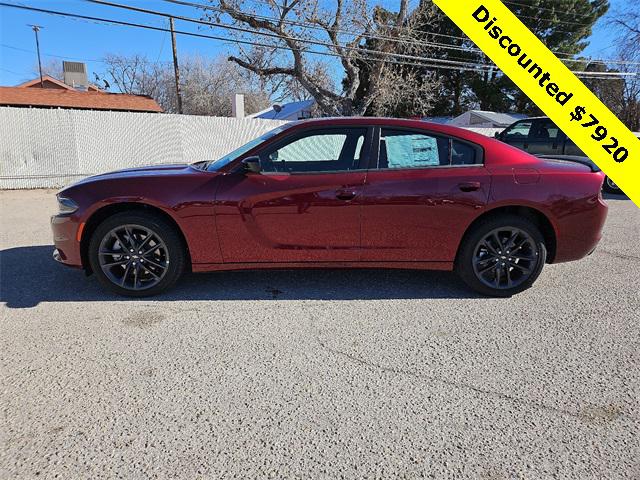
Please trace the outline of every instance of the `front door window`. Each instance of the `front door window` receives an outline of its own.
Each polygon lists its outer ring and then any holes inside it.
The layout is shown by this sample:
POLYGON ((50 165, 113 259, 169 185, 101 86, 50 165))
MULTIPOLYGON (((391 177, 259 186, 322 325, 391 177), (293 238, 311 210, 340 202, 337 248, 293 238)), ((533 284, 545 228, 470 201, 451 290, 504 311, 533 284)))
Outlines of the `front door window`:
POLYGON ((344 129, 333 129, 325 131, 303 134, 284 144, 278 145, 267 151, 261 158, 263 173, 298 173, 351 171, 361 168, 362 155, 367 128, 346 128, 344 129))

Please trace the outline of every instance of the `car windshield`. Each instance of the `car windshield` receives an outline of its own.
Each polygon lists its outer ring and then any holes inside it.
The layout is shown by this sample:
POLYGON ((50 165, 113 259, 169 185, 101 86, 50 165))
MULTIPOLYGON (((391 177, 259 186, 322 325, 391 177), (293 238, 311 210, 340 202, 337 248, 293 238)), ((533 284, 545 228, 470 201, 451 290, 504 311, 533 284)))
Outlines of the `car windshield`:
POLYGON ((252 149, 257 146, 285 130, 290 125, 283 125, 271 130, 241 146, 217 160, 209 162, 205 165, 203 169, 209 171, 216 171, 223 167, 252 149))

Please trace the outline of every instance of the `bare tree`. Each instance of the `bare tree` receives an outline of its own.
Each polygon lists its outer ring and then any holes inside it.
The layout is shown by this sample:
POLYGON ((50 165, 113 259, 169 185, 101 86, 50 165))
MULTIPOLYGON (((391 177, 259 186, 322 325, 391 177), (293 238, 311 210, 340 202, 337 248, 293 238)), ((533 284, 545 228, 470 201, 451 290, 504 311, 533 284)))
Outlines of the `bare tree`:
POLYGON ((636 6, 630 6, 625 10, 617 12, 610 24, 618 29, 618 48, 617 59, 619 63, 616 67, 618 71, 637 74, 633 76, 625 77, 618 101, 620 106, 617 114, 622 122, 626 124, 631 130, 640 131, 640 30, 640 9, 636 6))
MULTIPOLYGON (((409 14, 408 0, 399 0, 398 12, 391 12, 378 7, 372 8, 367 0, 336 0, 334 8, 327 8, 326 3, 319 0, 266 0, 258 5, 240 0, 210 0, 213 8, 204 15, 207 20, 224 21, 246 29, 248 33, 237 34, 239 38, 261 44, 248 50, 240 49, 240 54, 230 56, 229 60, 262 77, 287 79, 303 89, 315 100, 324 115, 361 115, 377 103, 382 110, 396 102, 401 89, 398 83, 397 54, 399 49, 405 49, 416 39, 415 17, 409 14), (327 82, 327 77, 319 72, 341 72, 342 82, 327 82), (368 72, 366 93, 359 92, 363 71, 368 72), (363 42, 376 37, 375 49, 369 48, 363 42)), ((414 86, 410 76, 404 76, 403 88, 409 94, 414 86)), ((420 93, 427 92, 429 82, 423 77, 417 84, 428 84, 420 93)), ((423 45, 420 52, 425 54, 423 45)))
POLYGON ((159 92, 163 79, 165 67, 160 63, 149 61, 146 57, 139 55, 128 56, 114 55, 107 55, 103 61, 106 66, 105 72, 97 78, 105 79, 106 78, 110 85, 121 93, 150 95, 155 98, 159 95, 159 92))
MULTIPOLYGON (((47 75, 52 77, 58 80, 62 81, 63 77, 62 60, 57 60, 50 59, 42 62, 42 71, 43 75, 47 75)), ((34 75, 39 75, 39 67, 36 61, 32 68, 34 75)))
MULTIPOLYGON (((198 56, 183 56, 181 60, 181 85, 183 100, 183 112, 187 114, 225 116, 231 115, 231 96, 236 93, 245 93, 245 108, 249 114, 266 108, 269 104, 269 95, 262 86, 259 78, 223 58, 210 59, 198 56)), ((165 62, 153 62, 144 57, 136 55, 130 57, 110 55, 104 59, 107 66, 105 72, 96 79, 105 79, 119 92, 152 96, 168 112, 177 112, 177 103, 172 64, 165 62)))
POLYGON ((640 9, 636 6, 632 7, 629 7, 625 10, 617 12, 616 16, 612 19, 610 23, 619 28, 620 33, 619 38, 625 45, 637 51, 640 40, 640 9))

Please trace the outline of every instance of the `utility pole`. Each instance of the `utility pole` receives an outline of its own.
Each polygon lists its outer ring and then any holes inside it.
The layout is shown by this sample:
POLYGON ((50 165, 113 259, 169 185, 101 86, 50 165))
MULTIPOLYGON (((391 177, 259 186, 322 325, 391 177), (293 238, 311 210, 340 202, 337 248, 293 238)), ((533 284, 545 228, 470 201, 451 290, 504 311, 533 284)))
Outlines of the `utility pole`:
POLYGON ((181 114, 183 113, 181 93, 180 86, 180 80, 178 60, 177 51, 176 40, 174 26, 174 18, 170 16, 170 26, 172 43, 173 57, 175 80, 177 101, 178 113, 181 114))
POLYGON ((36 25, 28 25, 31 27, 35 34, 36 43, 37 51, 38 63, 40 79, 41 88, 44 88, 43 76, 41 62, 40 50, 39 41, 39 37, 38 33, 41 28, 43 28, 42 26, 36 25))

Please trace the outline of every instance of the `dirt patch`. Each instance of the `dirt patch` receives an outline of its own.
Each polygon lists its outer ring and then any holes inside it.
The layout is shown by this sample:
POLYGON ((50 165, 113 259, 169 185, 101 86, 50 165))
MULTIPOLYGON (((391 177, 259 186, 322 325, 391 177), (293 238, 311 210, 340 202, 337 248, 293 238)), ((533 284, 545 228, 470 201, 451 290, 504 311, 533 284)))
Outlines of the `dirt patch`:
POLYGON ((165 320, 166 318, 165 314, 160 312, 150 311, 138 311, 140 312, 135 312, 127 317, 123 321, 124 325, 133 327, 142 328, 149 328, 165 320))
POLYGON ((623 412, 622 407, 615 405, 599 406, 591 406, 581 409, 579 414, 582 419, 591 423, 609 423, 615 420, 621 416, 623 412))

